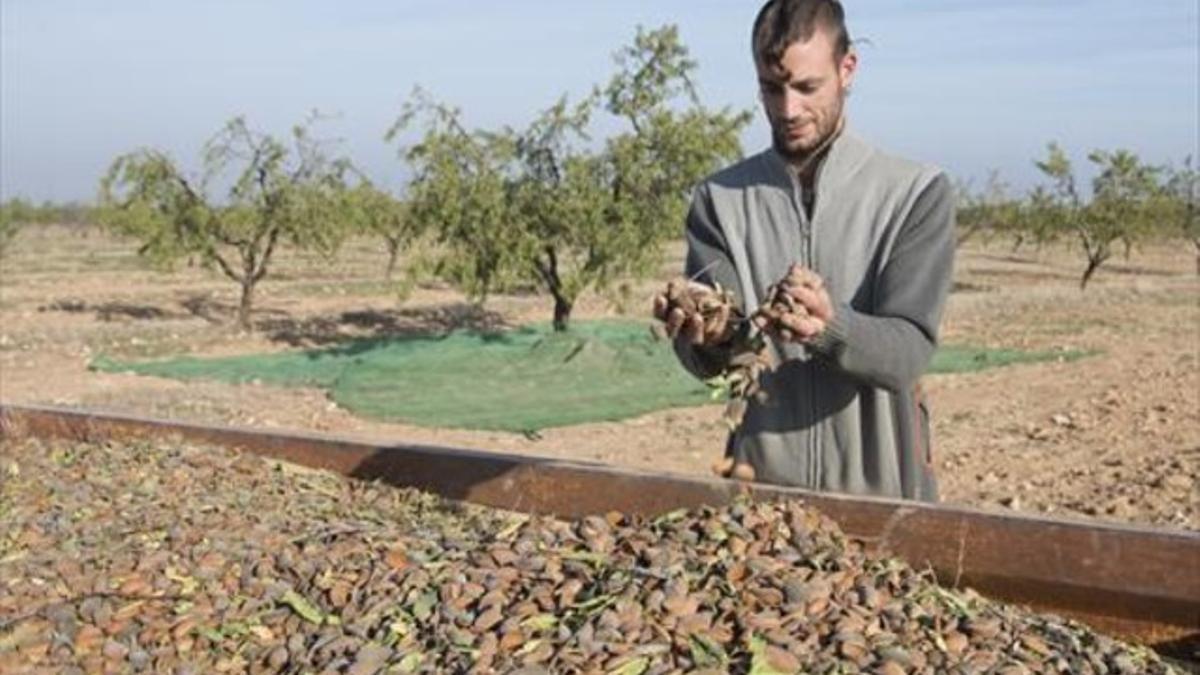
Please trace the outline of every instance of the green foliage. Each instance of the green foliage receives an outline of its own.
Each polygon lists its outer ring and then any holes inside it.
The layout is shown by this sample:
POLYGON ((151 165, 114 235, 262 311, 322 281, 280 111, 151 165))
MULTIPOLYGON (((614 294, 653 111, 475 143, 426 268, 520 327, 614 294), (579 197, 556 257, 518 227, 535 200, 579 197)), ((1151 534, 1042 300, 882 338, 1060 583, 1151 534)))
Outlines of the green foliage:
POLYGON ((973 193, 968 186, 960 188, 961 200, 958 215, 960 227, 959 243, 981 232, 987 238, 1001 233, 1012 236, 1015 249, 1028 240, 1040 246, 1065 236, 1076 238, 1087 261, 1080 283, 1083 289, 1097 270, 1112 256, 1115 244, 1123 244, 1126 256, 1141 242, 1156 237, 1176 238, 1182 235, 1193 243, 1197 250, 1197 269, 1200 274, 1200 219, 1197 208, 1200 192, 1200 178, 1189 157, 1179 169, 1147 165, 1128 150, 1094 151, 1087 157, 1097 170, 1088 200, 1080 193, 1073 165, 1065 152, 1057 143, 1049 143, 1045 158, 1034 162, 1050 184, 1037 186, 1021 200, 1008 198, 1006 187, 993 172, 984 191, 973 193))
POLYGON ((12 221, 7 220, 0 216, 0 258, 6 255, 10 245, 19 230, 20 224, 12 221))
POLYGON ((389 257, 384 277, 391 281, 400 252, 419 239, 422 234, 415 221, 408 216, 406 203, 367 181, 364 181, 351 190, 349 197, 352 204, 356 223, 361 231, 383 238, 389 257))
POLYGON ((0 256, 6 255, 10 245, 22 226, 28 222, 27 209, 27 204, 19 199, 13 199, 0 204, 0 256))
POLYGON ((1097 150, 1089 154, 1089 161, 1096 165, 1099 173, 1093 181, 1092 199, 1086 203, 1080 196, 1071 162, 1064 151, 1055 143, 1049 143, 1046 159, 1036 162, 1037 167, 1052 181, 1052 188, 1035 194, 1030 201, 1030 222, 1052 232, 1056 228, 1073 233, 1078 239, 1088 262, 1080 282, 1082 290, 1101 265, 1111 257, 1115 243, 1123 241, 1127 250, 1148 234, 1155 219, 1155 200, 1160 191, 1158 181, 1160 169, 1144 164, 1134 153, 1124 150, 1112 152, 1097 150))
POLYGON ((1128 248, 1151 235, 1158 224, 1154 211, 1155 200, 1160 191, 1159 178, 1163 169, 1142 163, 1136 155, 1126 150, 1112 152, 1096 150, 1089 154, 1089 160, 1100 170, 1093 182, 1093 196, 1087 210, 1088 219, 1097 238, 1108 238, 1124 242, 1128 248))
POLYGON ((1068 208, 1055 195, 1053 191, 1043 186, 1037 186, 1030 191, 1026 200, 1020 203, 1017 210, 1017 218, 1014 228, 1014 250, 1024 241, 1032 241, 1037 248, 1057 240, 1067 231, 1066 226, 1068 222, 1068 208))
POLYGON ((437 102, 418 88, 388 135, 389 140, 420 123, 423 138, 402 151, 413 170, 407 213, 419 229, 436 232, 441 248, 434 264, 435 271, 480 300, 494 290, 517 285, 537 285, 555 300, 554 326, 563 331, 579 294, 590 288, 611 292, 614 280, 651 273, 661 258, 663 244, 677 234, 685 215, 689 188, 721 164, 740 155, 738 135, 750 119, 749 111, 709 111, 698 102, 691 78, 696 68, 673 26, 651 31, 639 30, 633 44, 616 53, 617 72, 607 84, 573 105, 565 96, 543 111, 525 129, 467 131, 458 109, 437 102), (597 146, 587 133, 594 117, 605 111, 627 127, 597 146))
POLYGON ((82 225, 90 222, 92 216, 91 211, 87 206, 73 202, 58 204, 45 200, 40 206, 19 197, 15 197, 0 203, 0 256, 4 255, 22 227, 30 225, 46 225, 51 224, 82 225))
POLYGON ((249 330, 253 295, 257 283, 266 276, 278 245, 285 242, 297 247, 332 254, 345 236, 352 205, 345 180, 352 167, 346 159, 329 157, 324 143, 311 135, 314 117, 293 129, 289 143, 252 130, 240 116, 229 121, 205 146, 202 177, 197 181, 184 174, 164 152, 146 149, 119 156, 112 164, 100 184, 100 221, 114 232, 140 240, 139 254, 164 267, 181 259, 194 257, 241 285, 238 325, 249 330), (213 185, 228 185, 222 200, 208 196, 213 185))
POLYGON ((1021 202, 1009 195, 1009 187, 1001 178, 998 171, 992 171, 984 188, 977 192, 972 190, 969 184, 960 184, 957 189, 959 204, 957 212, 957 222, 959 229, 956 245, 960 246, 977 235, 988 241, 998 236, 1011 236, 1015 238, 1018 246, 1024 238, 1025 232, 1022 221, 1024 216, 1021 202))
POLYGON ((89 222, 92 216, 91 209, 86 205, 77 202, 55 203, 48 200, 38 205, 18 196, 0 203, 0 220, 26 225, 49 224, 81 225, 89 222))
POLYGON ((1168 233, 1181 235, 1192 243, 1196 250, 1197 258, 1197 273, 1200 274, 1200 173, 1193 167, 1193 158, 1188 157, 1179 169, 1167 169, 1167 177, 1155 200, 1156 215, 1168 233))
POLYGON ((401 156, 414 169, 408 188, 407 215, 416 227, 434 233, 443 248, 432 262, 434 272, 455 282, 472 297, 483 298, 491 290, 505 285, 514 267, 516 236, 509 222, 510 207, 505 171, 513 151, 509 142, 493 134, 466 130, 461 121, 461 111, 433 100, 424 90, 417 88, 386 137, 389 141, 420 121, 425 126, 421 141, 404 149, 401 156))

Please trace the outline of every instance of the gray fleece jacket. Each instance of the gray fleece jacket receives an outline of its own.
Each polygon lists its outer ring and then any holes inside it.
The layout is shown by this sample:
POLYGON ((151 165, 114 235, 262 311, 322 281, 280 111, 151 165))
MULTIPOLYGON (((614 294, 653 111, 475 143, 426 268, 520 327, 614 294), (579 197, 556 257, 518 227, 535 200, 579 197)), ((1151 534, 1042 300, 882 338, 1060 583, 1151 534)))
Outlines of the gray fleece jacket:
MULTIPOLYGON (((954 246, 954 196, 951 183, 942 171, 883 154, 847 131, 835 140, 817 170, 811 221, 804 211, 801 183, 780 155, 770 149, 715 174, 696 188, 687 222, 687 275, 731 289, 743 308, 756 309, 768 289, 797 261, 825 279, 836 316, 813 347, 772 342, 779 368, 764 377, 765 403, 751 403, 740 428, 730 437, 727 452, 753 465, 759 481, 822 490, 929 501, 937 501, 927 408, 917 384, 935 349, 942 310, 950 287, 954 246)), ((685 367, 701 379, 717 375, 728 362, 729 352, 719 348, 697 348, 677 340, 675 349, 685 367)))

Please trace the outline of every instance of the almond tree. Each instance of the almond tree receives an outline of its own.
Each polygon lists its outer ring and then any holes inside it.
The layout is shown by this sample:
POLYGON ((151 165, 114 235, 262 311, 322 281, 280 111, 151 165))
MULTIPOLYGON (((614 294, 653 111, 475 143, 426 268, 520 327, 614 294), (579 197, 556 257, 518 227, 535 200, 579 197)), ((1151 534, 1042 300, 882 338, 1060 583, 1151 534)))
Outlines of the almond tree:
POLYGON ((421 237, 421 232, 415 221, 408 216, 406 203, 384 190, 377 187, 368 181, 364 181, 353 189, 350 196, 359 230, 383 238, 388 255, 385 277, 388 281, 392 280, 400 253, 421 237))
POLYGON ((553 296, 555 330, 566 330, 578 295, 588 289, 611 291, 615 280, 650 274, 661 259, 663 244, 678 235, 686 212, 688 191, 699 179, 740 154, 739 133, 750 120, 749 111, 709 110, 700 105, 691 81, 696 67, 672 26, 652 31, 639 30, 634 43, 616 54, 618 70, 609 83, 573 105, 564 97, 543 112, 524 130, 470 131, 463 125, 460 110, 438 103, 418 89, 388 136, 389 140, 416 123, 424 122, 423 137, 401 153, 414 169, 408 204, 410 217, 437 233, 442 248, 434 269, 478 299, 505 285, 533 284, 553 296), (625 128, 597 147, 588 134, 594 117, 603 112, 613 115, 625 128))
POLYGON ((956 247, 960 247, 973 237, 980 236, 986 241, 999 234, 1010 233, 1015 237, 1014 250, 1024 241, 1025 231, 1019 226, 1021 205, 1020 200, 1009 196, 1009 186, 1000 176, 999 171, 993 170, 989 172, 986 185, 978 192, 972 190, 970 184, 960 183, 956 192, 960 195, 960 202, 957 213, 957 222, 960 230, 956 240, 956 247))
POLYGON ((418 87, 405 105, 400 116, 385 137, 390 142, 413 125, 423 125, 423 135, 419 142, 402 148, 401 157, 413 171, 407 189, 406 212, 410 222, 420 229, 432 233, 438 246, 426 262, 434 274, 455 283, 471 297, 482 300, 494 289, 508 287, 520 259, 518 231, 513 226, 509 171, 514 153, 511 140, 488 132, 468 130, 463 124, 461 110, 436 101, 424 90, 418 87))
POLYGON ((1181 168, 1171 170, 1165 182, 1160 198, 1160 206, 1159 213, 1164 225, 1178 233, 1193 244, 1196 254, 1197 274, 1200 274, 1200 173, 1193 167, 1193 158, 1188 157, 1181 168))
POLYGON ((251 129, 240 116, 229 121, 205 146, 202 175, 197 179, 184 173, 166 153, 148 148, 122 155, 113 162, 100 184, 101 224, 141 242, 138 254, 166 267, 185 257, 195 257, 240 286, 237 324, 248 331, 256 285, 267 276, 278 248, 284 244, 332 255, 344 237, 349 207, 346 179, 351 168, 347 159, 329 157, 325 143, 310 133, 315 117, 293 128, 290 143, 251 129), (228 186, 221 199, 210 194, 223 184, 228 186))
POLYGON ((1053 200, 1045 208, 1053 210, 1063 228, 1075 234, 1087 259, 1087 264, 1080 281, 1083 290, 1096 271, 1111 257, 1114 244, 1119 241, 1129 247, 1146 234, 1153 219, 1154 196, 1158 190, 1158 168, 1143 164, 1134 153, 1124 150, 1112 152, 1097 150, 1089 154, 1089 160, 1098 167, 1099 173, 1093 181, 1092 199, 1085 203, 1078 192, 1071 162, 1055 142, 1048 145, 1048 158, 1036 163, 1039 169, 1053 181, 1053 200))

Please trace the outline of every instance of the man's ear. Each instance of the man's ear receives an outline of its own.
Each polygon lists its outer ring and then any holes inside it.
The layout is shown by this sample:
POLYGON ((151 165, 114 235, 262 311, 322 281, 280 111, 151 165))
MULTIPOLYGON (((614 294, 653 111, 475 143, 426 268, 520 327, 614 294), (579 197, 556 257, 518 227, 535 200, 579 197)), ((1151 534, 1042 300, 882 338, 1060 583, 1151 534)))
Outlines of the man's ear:
POLYGON ((846 93, 851 89, 858 65, 858 59, 856 51, 851 48, 842 59, 839 68, 839 73, 843 90, 846 93))

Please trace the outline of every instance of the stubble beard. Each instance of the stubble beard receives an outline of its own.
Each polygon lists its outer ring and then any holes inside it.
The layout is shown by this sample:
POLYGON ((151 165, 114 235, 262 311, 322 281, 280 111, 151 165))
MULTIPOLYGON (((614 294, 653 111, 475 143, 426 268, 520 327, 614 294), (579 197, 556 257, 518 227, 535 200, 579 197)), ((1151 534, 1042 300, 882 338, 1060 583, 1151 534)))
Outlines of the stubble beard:
POLYGON ((817 155, 821 153, 828 147, 830 139, 840 131, 845 101, 845 94, 839 94, 836 102, 818 122, 817 137, 811 141, 799 146, 789 146, 787 135, 787 120, 782 120, 778 123, 772 122, 772 133, 773 145, 777 153, 794 166, 802 166, 807 164, 817 155))

